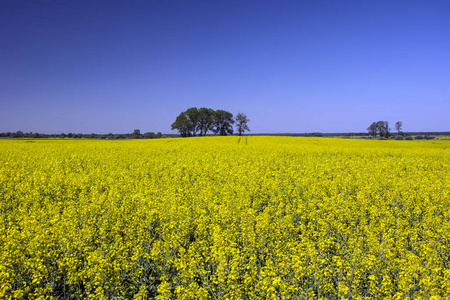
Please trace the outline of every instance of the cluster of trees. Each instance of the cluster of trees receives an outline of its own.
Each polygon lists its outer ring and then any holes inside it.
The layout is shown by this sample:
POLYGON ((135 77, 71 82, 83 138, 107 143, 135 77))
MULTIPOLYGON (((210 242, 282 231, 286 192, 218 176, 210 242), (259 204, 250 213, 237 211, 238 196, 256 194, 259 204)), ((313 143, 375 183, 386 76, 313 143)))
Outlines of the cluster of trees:
MULTIPOLYGON (((377 121, 379 122, 374 122, 367 128, 369 135, 373 136, 374 137, 378 135, 378 133, 380 137, 389 138, 390 132, 391 132, 391 128, 389 128, 389 122, 387 121, 377 121)), ((403 125, 401 121, 397 121, 395 125, 395 127, 396 131, 397 129, 398 135, 402 134, 401 130, 403 125)))
POLYGON ((140 130, 139 129, 135 129, 133 133, 129 136, 126 138, 139 139, 151 139, 160 138, 167 137, 160 132, 159 132, 155 134, 154 132, 148 132, 141 134, 140 130))
POLYGON ((210 131, 216 135, 220 135, 224 136, 233 134, 233 124, 236 124, 237 130, 240 136, 246 131, 250 131, 250 130, 247 124, 250 121, 245 114, 240 113, 234 118, 232 113, 224 110, 215 110, 208 108, 202 108, 192 107, 183 112, 178 115, 175 121, 171 126, 172 130, 177 130, 182 137, 201 136, 206 136, 210 131))
POLYGON ((160 132, 156 133, 152 132, 148 132, 141 134, 139 129, 135 129, 133 133, 119 134, 107 133, 109 134, 99 134, 93 133, 89 134, 75 133, 45 134, 41 133, 25 132, 20 131, 14 132, 4 132, 0 133, 0 138, 73 138, 104 139, 137 139, 135 138, 143 139, 147 139, 162 138, 167 136, 160 132))

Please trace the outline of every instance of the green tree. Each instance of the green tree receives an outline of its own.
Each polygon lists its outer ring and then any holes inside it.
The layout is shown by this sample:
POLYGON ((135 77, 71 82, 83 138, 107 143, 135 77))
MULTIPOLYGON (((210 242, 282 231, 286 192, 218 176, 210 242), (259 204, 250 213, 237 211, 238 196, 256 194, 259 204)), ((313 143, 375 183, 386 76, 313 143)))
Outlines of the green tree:
POLYGON ((377 124, 378 123, 374 122, 367 128, 369 135, 372 135, 370 136, 375 137, 377 135, 378 129, 377 124))
POLYGON ((198 128, 199 118, 200 117, 198 108, 197 107, 193 107, 186 110, 186 116, 188 119, 189 120, 188 125, 191 136, 196 136, 198 128))
POLYGON ((23 132, 19 130, 20 131, 15 132, 13 135, 13 137, 18 138, 22 138, 24 137, 24 133, 23 132))
POLYGON ((401 121, 397 121, 395 125, 395 127, 399 135, 400 135, 400 133, 402 129, 402 123, 401 121))
POLYGON ((206 136, 207 132, 211 129, 214 123, 214 110, 213 110, 209 108, 203 108, 205 107, 198 109, 198 118, 197 127, 200 136, 206 136))
POLYGON ((219 110, 215 111, 208 108, 204 108, 197 109, 196 107, 192 107, 178 115, 175 121, 171 126, 172 130, 178 130, 178 131, 182 137, 187 137, 199 135, 200 136, 205 136, 211 129, 215 134, 224 135, 233 134, 233 129, 232 125, 234 124, 233 114, 223 110, 219 110))
POLYGON ((144 133, 143 137, 146 139, 151 139, 156 138, 155 133, 153 132, 148 132, 144 133))
POLYGON ((190 122, 187 116, 186 112, 181 112, 177 117, 175 121, 171 126, 171 129, 174 130, 178 130, 179 134, 183 137, 186 137, 191 136, 190 133, 190 122))
POLYGON ((218 134, 222 136, 225 136, 229 134, 233 134, 233 126, 232 126, 234 123, 233 114, 229 112, 222 110, 218 110, 214 112, 214 121, 213 125, 215 134, 218 134))
POLYGON ((135 129, 133 133, 132 132, 132 137, 133 139, 137 139, 141 138, 141 133, 139 129, 135 129))
POLYGON ((384 136, 385 138, 389 138, 390 134, 389 122, 387 121, 379 121, 380 123, 380 136, 384 136))
POLYGON ((375 123, 375 125, 376 129, 379 134, 380 138, 381 137, 389 138, 390 130, 389 126, 389 122, 387 121, 379 121, 375 123))
POLYGON ((180 113, 173 124, 171 125, 172 130, 178 130, 181 136, 184 137, 196 136, 198 131, 200 127, 199 127, 201 116, 200 112, 196 107, 188 108, 185 112, 180 113))
POLYGON ((372 135, 374 138, 378 133, 380 137, 390 138, 389 137, 390 133, 389 122, 387 121, 380 121, 376 122, 373 122, 367 129, 370 135, 372 135))
POLYGON ((240 136, 246 131, 250 131, 250 130, 247 124, 250 120, 244 113, 238 113, 235 119, 237 130, 240 136))

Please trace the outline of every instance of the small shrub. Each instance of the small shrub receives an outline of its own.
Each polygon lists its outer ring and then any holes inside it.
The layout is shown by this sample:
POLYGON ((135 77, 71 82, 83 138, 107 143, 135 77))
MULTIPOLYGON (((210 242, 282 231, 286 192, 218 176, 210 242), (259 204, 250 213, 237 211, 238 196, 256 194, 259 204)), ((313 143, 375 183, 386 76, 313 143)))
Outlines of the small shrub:
POLYGON ((424 139, 424 136, 418 135, 417 136, 416 135, 414 139, 419 140, 424 139))
POLYGON ((414 139, 410 136, 408 136, 404 138, 406 139, 404 140, 412 140, 414 139))
POLYGON ((403 136, 399 135, 398 135, 393 138, 396 140, 403 140, 404 139, 403 136))
POLYGON ((427 136, 429 135, 425 136, 425 139, 430 140, 431 139, 435 139, 435 137, 433 136, 427 136))

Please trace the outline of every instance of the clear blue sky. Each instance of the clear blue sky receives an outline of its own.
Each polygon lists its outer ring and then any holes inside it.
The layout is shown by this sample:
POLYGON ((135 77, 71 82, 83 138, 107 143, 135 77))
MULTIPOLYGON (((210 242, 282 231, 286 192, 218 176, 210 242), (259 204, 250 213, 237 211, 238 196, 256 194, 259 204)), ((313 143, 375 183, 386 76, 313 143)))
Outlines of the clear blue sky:
POLYGON ((135 130, 171 133, 171 125, 180 112, 194 106, 228 110, 234 114, 244 111, 251 120, 249 126, 253 133, 322 132, 363 132, 374 121, 403 122, 405 131, 450 131, 450 1, 274 1, 218 0, 201 1, 139 0, 106 1, 58 0, 1 0, 0 8, 0 132, 19 130, 46 133, 76 132, 87 133, 129 133, 135 130))

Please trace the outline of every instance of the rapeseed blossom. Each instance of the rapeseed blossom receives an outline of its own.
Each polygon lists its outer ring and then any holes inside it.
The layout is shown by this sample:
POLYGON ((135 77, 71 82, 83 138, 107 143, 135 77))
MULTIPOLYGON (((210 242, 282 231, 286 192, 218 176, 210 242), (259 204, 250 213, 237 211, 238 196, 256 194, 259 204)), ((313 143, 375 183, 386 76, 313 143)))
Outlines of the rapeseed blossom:
POLYGON ((77 298, 100 299, 413 299, 450 299, 450 143, 443 141, 376 141, 320 138, 252 137, 207 137, 183 139, 112 141, 84 140, 34 140, 33 144, 22 140, 0 140, 0 299, 60 299, 77 298))

